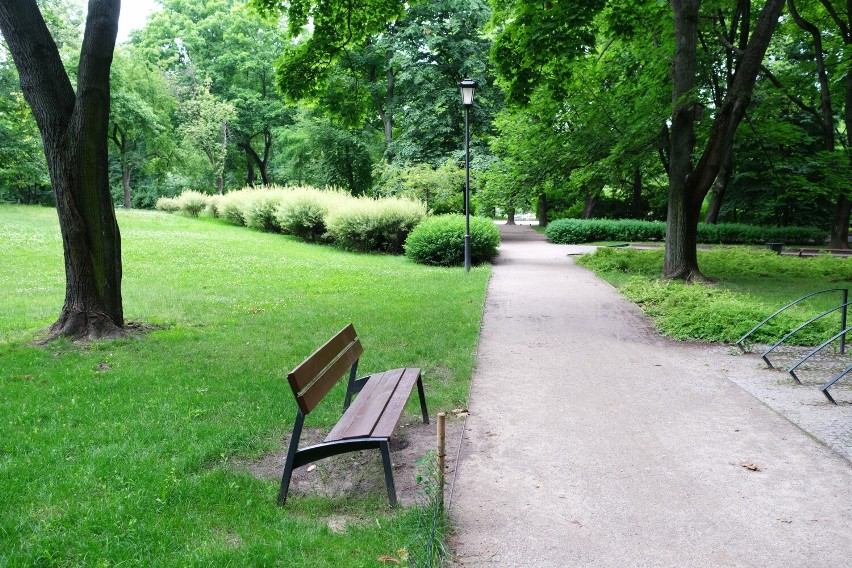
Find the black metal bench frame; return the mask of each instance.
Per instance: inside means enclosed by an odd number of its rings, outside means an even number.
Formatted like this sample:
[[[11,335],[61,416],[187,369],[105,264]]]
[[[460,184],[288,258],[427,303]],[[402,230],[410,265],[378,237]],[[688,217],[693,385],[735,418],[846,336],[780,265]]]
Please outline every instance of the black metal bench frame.
[[[428,414],[420,369],[411,368],[397,369],[357,378],[357,367],[363,348],[352,324],[349,324],[287,375],[299,408],[294,424],[277,501],[280,506],[286,502],[293,470],[325,458],[345,453],[378,448],[381,452],[389,502],[393,507],[397,501],[390,455],[389,439],[399,420],[414,383],[416,383],[424,423],[429,423]],[[342,417],[323,443],[300,449],[299,444],[305,419],[349,369],[349,376]],[[355,423],[362,426],[370,420],[375,420],[375,428],[367,435],[349,437],[345,432],[347,424]],[[352,399],[367,387],[373,380],[371,394],[380,387],[386,389],[393,387],[391,394],[379,393],[364,404]],[[369,402],[384,404],[379,408],[364,408]]]

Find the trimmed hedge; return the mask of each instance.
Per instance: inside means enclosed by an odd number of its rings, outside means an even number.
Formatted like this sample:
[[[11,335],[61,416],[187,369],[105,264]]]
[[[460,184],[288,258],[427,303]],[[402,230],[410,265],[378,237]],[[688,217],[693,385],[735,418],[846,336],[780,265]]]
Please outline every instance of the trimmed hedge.
[[[425,205],[417,201],[399,198],[387,198],[380,200],[361,198],[348,203],[348,207],[335,209],[330,212],[327,219],[327,234],[332,242],[345,249],[363,252],[374,251],[401,254],[407,237],[426,215]]]
[[[454,214],[427,218],[412,231],[405,243],[405,255],[418,263],[429,265],[444,266],[463,265],[464,259],[465,216]],[[477,264],[490,261],[497,255],[500,238],[499,230],[491,220],[479,217],[472,217],[470,221],[471,247],[471,264]]]
[[[546,234],[549,241],[558,244],[576,244],[600,241],[661,241],[665,239],[666,227],[665,222],[656,222],[635,220],[571,219],[558,219],[547,225]],[[698,223],[698,243],[735,244],[756,244],[768,242],[779,242],[787,244],[805,244],[822,243],[827,235],[825,231],[815,227],[771,227],[729,223],[713,224]]]

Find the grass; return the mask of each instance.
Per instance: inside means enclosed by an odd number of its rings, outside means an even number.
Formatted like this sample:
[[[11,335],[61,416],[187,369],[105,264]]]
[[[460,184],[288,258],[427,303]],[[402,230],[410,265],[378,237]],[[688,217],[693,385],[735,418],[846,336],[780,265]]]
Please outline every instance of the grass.
[[[149,212],[119,211],[124,263],[124,302],[126,319],[158,327],[143,336],[83,345],[58,340],[45,347],[32,346],[32,339],[58,315],[64,295],[63,253],[54,210],[0,205],[0,286],[6,292],[0,327],[0,566],[101,566],[124,565],[181,566],[374,566],[378,557],[406,548],[416,556],[419,510],[390,510],[383,494],[345,501],[315,497],[291,497],[286,508],[274,506],[277,484],[257,479],[233,465],[234,460],[257,457],[278,447],[292,425],[296,410],[285,373],[347,323],[354,322],[366,347],[359,371],[368,372],[405,365],[422,367],[431,414],[464,405],[472,369],[489,267],[471,270],[423,267],[398,256],[355,254],[208,220]],[[337,388],[308,420],[310,426],[331,426],[338,416],[344,393]],[[356,519],[343,535],[330,531],[322,517],[334,514]],[[408,410],[416,414],[416,399]]]
[[[781,307],[807,294],[831,288],[849,288],[852,283],[852,260],[834,257],[804,258],[781,256],[766,250],[747,247],[721,247],[708,251],[698,251],[699,265],[705,275],[715,280],[711,285],[659,281],[663,259],[663,250],[640,251],[633,249],[611,248],[601,249],[595,254],[582,257],[579,261],[616,287],[653,317],[658,328],[664,333],[676,339],[713,341],[733,343],[763,319]],[[840,304],[840,291],[816,296],[774,320],[753,338],[758,342],[773,341],[806,320]],[[792,337],[792,344],[814,345],[840,331],[838,310]]]

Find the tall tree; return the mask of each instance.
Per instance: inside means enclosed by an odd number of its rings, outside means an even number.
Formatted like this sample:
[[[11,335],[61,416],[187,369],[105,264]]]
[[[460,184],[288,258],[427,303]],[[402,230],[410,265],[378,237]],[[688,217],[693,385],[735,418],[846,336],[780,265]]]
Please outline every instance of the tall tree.
[[[709,137],[697,162],[693,161],[696,145],[695,124],[696,118],[698,30],[701,0],[670,0],[674,12],[675,48],[673,67],[671,146],[669,162],[669,196],[663,277],[690,280],[704,278],[699,269],[697,258],[697,227],[702,203],[716,178],[733,143],[734,135],[746,111],[763,58],[786,0],[767,0],[740,58],[737,63],[733,79],[721,106],[717,109]],[[744,4],[750,0],[739,0]]]
[[[121,265],[120,236],[109,185],[107,136],[110,104],[110,69],[117,31],[120,0],[90,0],[78,68],[76,93],[36,0],[5,0],[0,3],[0,30],[5,38],[19,73],[22,91],[33,112],[41,134],[57,207],[64,251],[66,279],[65,303],[58,319],[51,327],[50,337],[95,338],[121,334],[124,323],[121,293]]]

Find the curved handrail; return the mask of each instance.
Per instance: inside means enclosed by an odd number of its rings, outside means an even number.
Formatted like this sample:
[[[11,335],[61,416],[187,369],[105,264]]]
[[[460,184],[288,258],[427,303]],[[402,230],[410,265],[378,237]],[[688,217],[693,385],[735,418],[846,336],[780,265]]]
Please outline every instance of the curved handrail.
[[[743,347],[742,342],[758,329],[775,317],[784,311],[804,300],[816,295],[829,292],[838,291],[844,291],[844,303],[846,300],[846,294],[848,294],[848,289],[844,288],[837,288],[833,289],[828,289],[815,292],[802,297],[786,305],[769,316],[758,324],[734,343],[745,353],[746,349]]]
[[[841,336],[845,336],[846,333],[852,331],[852,327],[848,327],[824,342],[812,350],[787,370],[788,372],[798,384],[802,384],[800,380],[796,375],[794,371],[803,363],[812,356]]]
[[[808,325],[821,318],[839,309],[848,307],[848,306],[852,305],[852,302],[846,302],[828,310],[802,324],[791,331],[784,336],[764,352],[761,356],[767,364],[769,368],[775,368],[766,356],[793,335]]]
[[[821,390],[826,397],[831,402],[836,405],[837,403],[833,398],[827,390],[835,383],[851,371],[852,371],[852,364],[846,368],[846,369],[836,376],[823,386]]]

